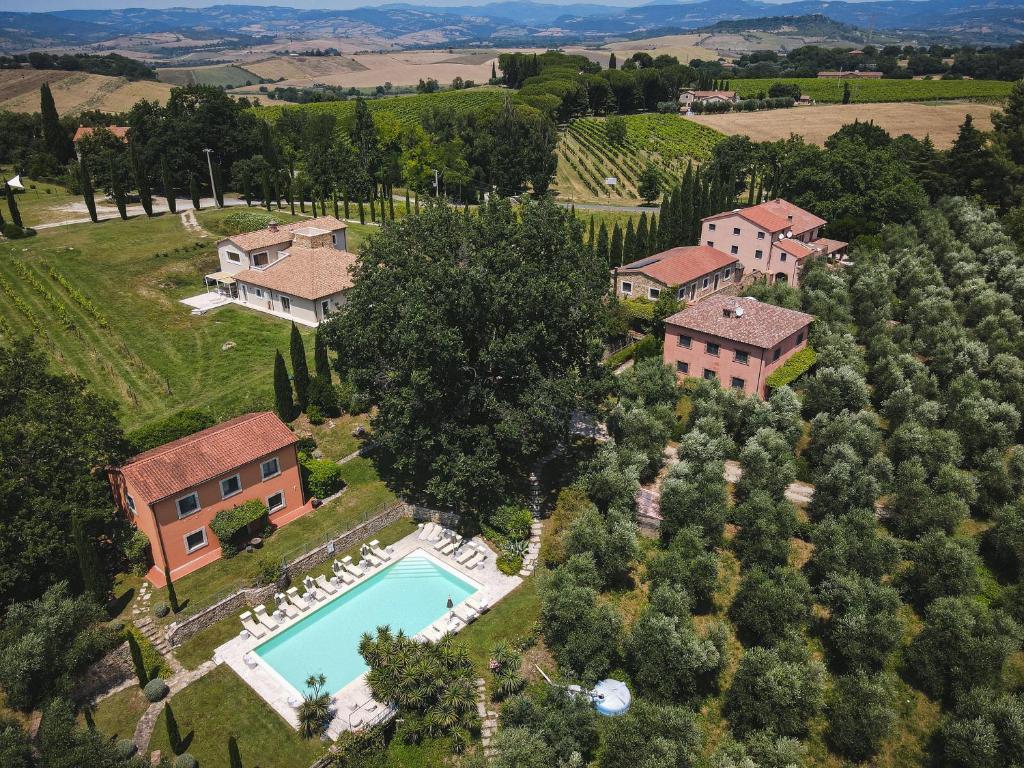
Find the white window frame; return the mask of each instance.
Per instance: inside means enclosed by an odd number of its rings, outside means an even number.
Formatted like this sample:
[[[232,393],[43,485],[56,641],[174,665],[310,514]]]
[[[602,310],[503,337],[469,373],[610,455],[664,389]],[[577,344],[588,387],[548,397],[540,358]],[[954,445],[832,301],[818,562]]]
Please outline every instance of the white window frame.
[[[724,276],[723,274],[724,279],[728,279],[731,275],[732,274],[732,270],[731,268],[727,268],[724,272]]]
[[[755,251],[755,259],[761,260],[763,257],[763,250],[759,249],[758,249],[756,250]]]
[[[622,281],[620,284],[620,290],[623,295],[632,295],[632,282],[626,281]]]
[[[677,299],[684,299],[686,294],[686,286],[680,286],[677,290]]]
[[[787,254],[783,251],[780,256],[780,261],[782,262],[786,262],[787,260]]]
[[[765,232],[763,231],[758,231],[757,235],[757,239],[762,241],[765,237]]]
[[[648,290],[648,298],[652,300],[656,300],[659,298],[661,290],[657,288],[649,287]]]
[[[264,298],[263,289],[259,287],[255,287],[254,289],[254,293],[257,298]]]
[[[709,223],[708,227],[709,231],[716,231],[716,224],[714,223]]]
[[[721,348],[720,344],[715,343],[711,342],[705,342],[705,352],[707,355],[719,357],[720,356]],[[712,352],[712,347],[714,349]]]
[[[198,495],[198,494],[195,490],[176,499],[176,508],[178,519],[183,519],[199,512],[202,508]],[[182,515],[181,502],[191,497],[194,497],[197,505],[195,509]]]
[[[229,261],[233,263],[241,263],[241,255],[235,252],[227,251],[226,254]]]
[[[269,513],[272,513],[286,507],[287,502],[286,501],[285,491],[282,489],[267,496],[265,500]],[[270,499],[280,494],[281,502],[278,506],[271,506]]]
[[[219,486],[222,498],[225,499],[232,497],[242,492],[243,488],[241,478],[239,473],[223,478],[219,482]],[[230,493],[225,493],[224,483],[237,478],[238,484],[238,489]]]
[[[261,476],[261,481],[266,481],[281,474],[280,463],[278,457],[273,457],[265,461],[261,462],[260,468]],[[266,465],[273,463],[275,468],[273,472],[268,474],[266,471]]]
[[[321,313],[323,317],[327,317],[330,312],[330,299],[321,300]]]
[[[733,230],[732,234],[735,236],[739,236],[741,233],[741,229],[738,227],[734,227]]]
[[[707,288],[709,285],[710,280],[708,277],[704,277],[702,283],[702,288]]]
[[[257,268],[269,266],[270,262],[269,255],[270,257],[269,251],[260,251],[252,254],[251,259],[252,265]],[[263,265],[257,264],[257,257],[262,256],[266,257],[266,261]]]
[[[281,307],[281,311],[285,312],[290,314],[291,305],[291,301],[290,297],[284,295],[280,295]]]
[[[208,537],[206,533],[206,526],[186,534],[183,537],[183,541],[186,553],[190,555],[201,549],[206,547],[209,543]],[[202,535],[203,539],[202,543],[193,547],[190,547],[188,539],[198,533]]]
[[[745,365],[749,365],[749,353],[743,350],[738,350],[734,350],[734,361],[738,364]],[[742,358],[740,357],[742,354]]]
[[[136,508],[134,500],[131,495],[126,493],[125,495],[127,508],[133,516],[137,514]]]
[[[688,375],[688,370],[689,364],[685,361],[676,361],[676,372]]]
[[[709,241],[711,240],[707,241],[706,242],[707,246],[713,248],[714,246],[714,241]]]
[[[692,337],[684,334],[680,334],[677,338],[677,346],[689,349],[692,344]]]
[[[730,254],[733,255],[738,255],[738,246],[734,245],[732,245],[730,250]]]

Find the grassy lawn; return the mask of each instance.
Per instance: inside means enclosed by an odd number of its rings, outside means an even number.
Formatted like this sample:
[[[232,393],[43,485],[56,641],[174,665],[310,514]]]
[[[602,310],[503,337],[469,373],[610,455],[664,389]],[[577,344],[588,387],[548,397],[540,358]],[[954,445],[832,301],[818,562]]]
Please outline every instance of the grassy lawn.
[[[193,613],[238,589],[252,584],[257,566],[264,561],[290,560],[329,538],[353,527],[368,518],[384,504],[393,500],[394,496],[378,478],[371,462],[366,459],[356,459],[342,466],[347,488],[340,497],[282,528],[269,537],[260,551],[254,554],[242,553],[230,559],[221,559],[175,582],[176,593],[186,615]],[[167,598],[162,594],[155,600]]]
[[[288,349],[288,323],[230,306],[204,316],[195,316],[177,300],[202,291],[202,275],[217,267],[213,244],[188,234],[177,216],[165,215],[44,230],[32,239],[0,243],[0,289],[4,295],[0,332],[34,335],[62,369],[86,378],[93,390],[111,398],[121,406],[121,419],[127,430],[149,423],[185,406],[205,408],[225,419],[239,412],[267,407],[272,403],[272,365],[274,348]],[[66,286],[94,308],[91,312]],[[230,340],[236,347],[221,349]]]
[[[140,688],[134,686],[128,689],[112,695],[104,699],[96,705],[93,716],[97,729],[104,734],[112,738],[121,739],[132,739],[137,723],[149,705]]]
[[[538,588],[538,579],[536,575],[525,580],[523,584],[500,601],[487,612],[456,636],[458,642],[467,646],[478,676],[488,681],[491,677],[488,666],[492,650],[499,641],[519,638],[528,633],[538,618],[540,607]]]
[[[315,440],[325,459],[338,461],[355,452],[364,444],[364,440],[353,435],[353,431],[359,424],[369,431],[370,414],[344,414],[340,417],[328,419],[324,424],[313,426],[304,415],[295,420],[292,424],[297,434],[310,436]]]
[[[195,757],[203,768],[229,768],[227,741],[232,734],[238,741],[243,765],[265,768],[307,768],[326,748],[320,741],[305,741],[240,679],[227,666],[221,666],[183,690],[170,700],[183,739],[188,743],[187,751]],[[162,712],[155,728],[149,749],[169,754],[165,717]]]
[[[24,192],[16,195],[17,205],[25,226],[30,227],[49,222],[82,217],[88,214],[56,210],[68,204],[83,202],[81,196],[70,194],[61,186],[31,179],[23,178],[23,182],[26,188]],[[11,166],[0,166],[0,173],[3,182],[12,177],[14,172]],[[1,205],[6,221],[10,221],[6,200]]]

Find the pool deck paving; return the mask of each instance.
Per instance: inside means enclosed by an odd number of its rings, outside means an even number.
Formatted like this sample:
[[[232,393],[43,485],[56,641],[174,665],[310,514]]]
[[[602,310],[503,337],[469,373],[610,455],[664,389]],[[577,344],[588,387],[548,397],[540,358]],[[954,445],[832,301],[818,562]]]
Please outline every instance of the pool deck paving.
[[[279,626],[258,639],[240,631],[239,635],[216,649],[213,660],[217,664],[226,664],[294,728],[298,728],[297,706],[301,703],[303,696],[253,650],[266,642],[332,602],[388,566],[417,551],[421,551],[445,568],[479,587],[468,599],[485,602],[491,607],[522,583],[522,577],[504,575],[496,566],[497,555],[479,537],[472,542],[481,547],[485,557],[477,567],[471,569],[436,551],[433,542],[419,539],[419,530],[387,547],[393,560],[370,571],[350,585],[336,584],[337,594],[328,596],[316,606],[291,619],[274,614]],[[363,674],[332,696],[335,715],[327,730],[330,739],[337,739],[342,732],[361,730],[389,719],[395,712],[389,705],[374,700]],[[459,632],[467,624],[456,619],[448,628],[453,632]],[[428,639],[429,628],[416,637]],[[442,614],[435,624],[446,619]],[[359,564],[366,570],[366,561]]]

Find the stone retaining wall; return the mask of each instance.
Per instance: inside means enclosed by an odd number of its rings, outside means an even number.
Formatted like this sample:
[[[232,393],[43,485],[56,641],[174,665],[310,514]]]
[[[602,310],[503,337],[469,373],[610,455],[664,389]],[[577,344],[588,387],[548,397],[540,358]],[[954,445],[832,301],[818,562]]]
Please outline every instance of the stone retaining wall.
[[[91,665],[77,681],[72,694],[73,699],[77,701],[90,701],[121,685],[127,681],[135,678],[135,673],[129,649],[128,643],[125,642]]]
[[[367,539],[402,518],[413,516],[413,508],[401,502],[397,502],[372,518],[291,561],[285,568],[289,576],[297,576],[332,558],[361,541]],[[192,616],[168,626],[167,639],[172,646],[178,646],[202,630],[220,620],[271,600],[277,589],[275,583],[262,587],[243,588]]]

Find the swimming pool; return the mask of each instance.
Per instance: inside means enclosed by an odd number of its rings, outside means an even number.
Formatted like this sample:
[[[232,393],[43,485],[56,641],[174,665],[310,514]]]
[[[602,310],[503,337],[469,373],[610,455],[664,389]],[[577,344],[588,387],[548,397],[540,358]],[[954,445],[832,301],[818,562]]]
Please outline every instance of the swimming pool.
[[[462,579],[422,551],[417,550],[358,584],[326,605],[256,648],[255,652],[274,670],[299,692],[305,692],[305,680],[311,675],[322,673],[327,677],[327,691],[337,692],[369,669],[358,652],[358,645],[363,632],[374,632],[378,626],[389,625],[394,632],[402,630],[408,635],[417,634],[444,615],[449,597],[457,605],[479,589]]]

